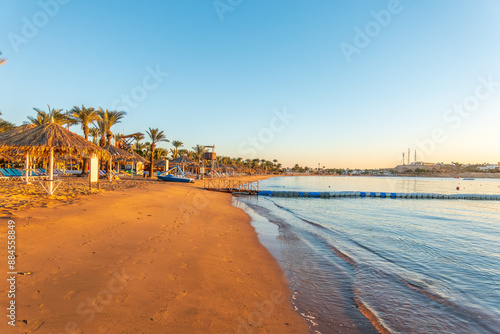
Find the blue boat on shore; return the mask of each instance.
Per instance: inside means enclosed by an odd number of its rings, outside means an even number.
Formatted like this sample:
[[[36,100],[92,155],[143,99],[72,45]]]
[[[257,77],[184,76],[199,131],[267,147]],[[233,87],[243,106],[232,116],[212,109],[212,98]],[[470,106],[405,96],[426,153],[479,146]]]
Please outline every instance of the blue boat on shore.
[[[186,177],[179,166],[174,166],[167,171],[158,175],[158,179],[162,181],[171,182],[190,183],[194,183],[194,179],[193,179]],[[176,170],[178,171],[180,175],[177,175],[169,174],[174,171]]]

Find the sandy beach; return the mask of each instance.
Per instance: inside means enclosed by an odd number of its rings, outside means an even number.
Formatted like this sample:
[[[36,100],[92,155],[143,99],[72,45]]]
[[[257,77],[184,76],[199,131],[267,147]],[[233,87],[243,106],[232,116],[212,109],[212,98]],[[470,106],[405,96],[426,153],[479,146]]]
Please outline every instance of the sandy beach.
[[[143,182],[140,186],[106,191],[94,195],[78,197],[60,204],[48,199],[44,205],[4,212],[1,224],[1,242],[7,244],[7,223],[10,218],[16,223],[17,252],[16,265],[17,276],[16,309],[16,328],[11,328],[5,318],[0,326],[1,333],[308,333],[308,328],[304,320],[292,309],[287,283],[277,262],[260,243],[247,215],[231,205],[231,195],[200,190],[201,182],[192,185],[149,182]],[[0,301],[3,309],[8,305],[7,292],[9,288],[3,279]],[[2,263],[8,263],[5,250],[0,256]]]

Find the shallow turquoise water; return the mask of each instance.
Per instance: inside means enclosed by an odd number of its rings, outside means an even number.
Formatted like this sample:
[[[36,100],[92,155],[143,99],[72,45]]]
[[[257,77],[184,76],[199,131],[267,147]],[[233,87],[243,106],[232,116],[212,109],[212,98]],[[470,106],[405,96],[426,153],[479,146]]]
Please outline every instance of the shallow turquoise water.
[[[499,333],[500,324],[500,203],[496,201],[354,198],[316,199],[306,198],[238,197],[239,202],[254,218],[254,223],[263,240],[283,266],[288,275],[294,295],[292,300],[297,310],[311,320],[311,328],[319,333],[375,333],[374,323],[390,332],[397,333]],[[500,194],[500,179],[478,179],[471,181],[456,179],[418,178],[336,177],[288,177],[271,179],[261,182],[260,188],[264,190],[329,191],[382,191],[405,192]],[[280,227],[274,231],[269,225]]]

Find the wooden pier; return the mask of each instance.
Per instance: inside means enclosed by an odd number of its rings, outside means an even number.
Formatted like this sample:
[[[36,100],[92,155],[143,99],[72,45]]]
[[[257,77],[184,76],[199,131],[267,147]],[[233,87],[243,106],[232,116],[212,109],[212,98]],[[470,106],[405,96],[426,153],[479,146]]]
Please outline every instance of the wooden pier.
[[[204,189],[215,191],[232,193],[236,194],[240,194],[257,195],[259,192],[259,181],[245,181],[235,180],[220,178],[216,178],[212,179],[206,179],[204,183]]]

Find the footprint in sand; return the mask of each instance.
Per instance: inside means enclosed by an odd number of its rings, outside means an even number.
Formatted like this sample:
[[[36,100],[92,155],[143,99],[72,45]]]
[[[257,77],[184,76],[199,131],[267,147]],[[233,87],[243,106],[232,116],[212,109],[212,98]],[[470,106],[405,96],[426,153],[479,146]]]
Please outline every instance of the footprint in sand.
[[[236,280],[238,283],[243,284],[244,282],[242,278],[238,277],[237,276]]]
[[[224,262],[232,262],[226,257],[228,256],[224,256],[223,259]]]
[[[127,299],[128,295],[124,294],[119,295],[116,299],[116,303],[122,303]]]
[[[49,307],[48,307],[44,304],[40,304],[39,307],[41,313],[44,314],[51,314],[51,311]]]
[[[71,290],[73,291],[69,291],[64,297],[64,299],[69,300],[71,300],[76,293],[77,295],[77,291]]]
[[[58,266],[56,266],[50,273],[54,275],[58,273],[59,272],[61,268]]]
[[[147,261],[148,264],[152,264],[154,261],[154,259],[150,259]]]
[[[146,278],[147,274],[145,273],[140,273],[138,276],[138,278],[142,280]]]
[[[181,300],[185,298],[188,294],[186,291],[182,291],[178,293],[176,297],[177,300]]]
[[[218,247],[222,247],[223,245],[219,243],[220,244],[217,244]]]
[[[138,264],[142,261],[139,259],[137,259],[133,261],[133,264]]]
[[[174,273],[172,273],[168,275],[169,279],[173,281],[176,280],[178,275]]]
[[[101,334],[105,334],[109,333],[109,329],[107,325],[103,325],[105,326],[100,326],[98,329],[98,333]]]
[[[18,324],[18,325],[23,331],[23,333],[28,333],[24,330],[29,330],[30,333],[35,332],[44,324],[44,322],[39,320],[33,321],[24,320],[20,320]]]
[[[260,296],[258,292],[254,291],[251,292],[254,297],[260,298]]]
[[[162,309],[154,315],[151,319],[153,321],[160,321],[166,318],[167,313],[167,309],[165,308],[163,309]]]
[[[183,267],[183,269],[188,267],[188,264],[187,263],[183,263],[181,266],[182,269]]]
[[[123,263],[127,261],[131,258],[130,256],[127,256],[123,257],[120,261],[119,259],[118,263]]]
[[[41,291],[39,290],[35,290],[33,293],[33,299],[41,299],[42,295],[41,297]]]

